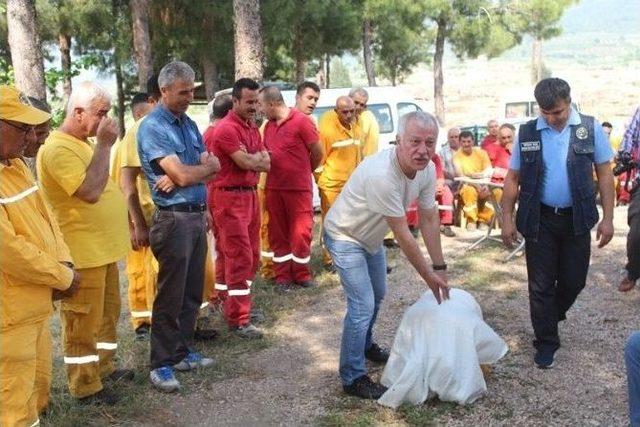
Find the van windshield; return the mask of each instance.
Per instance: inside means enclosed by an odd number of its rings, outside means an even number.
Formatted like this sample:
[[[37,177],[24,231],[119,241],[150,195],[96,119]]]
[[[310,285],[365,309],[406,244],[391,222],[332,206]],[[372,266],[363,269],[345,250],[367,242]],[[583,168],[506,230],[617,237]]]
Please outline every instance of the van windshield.
[[[379,130],[380,134],[393,132],[394,126],[389,104],[367,104],[367,110],[371,111],[375,116],[379,126]],[[313,115],[317,124],[320,118],[325,112],[333,109],[333,107],[319,107],[314,110]]]

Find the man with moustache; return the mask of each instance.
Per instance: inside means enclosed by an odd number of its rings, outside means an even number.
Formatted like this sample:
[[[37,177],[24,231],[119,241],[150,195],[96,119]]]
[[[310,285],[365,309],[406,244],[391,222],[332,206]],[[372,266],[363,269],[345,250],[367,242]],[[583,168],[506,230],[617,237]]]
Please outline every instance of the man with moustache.
[[[340,373],[344,391],[348,394],[367,399],[378,399],[386,388],[374,382],[366,375],[365,358],[377,363],[386,363],[390,354],[373,342],[372,332],[381,301],[386,293],[386,260],[383,240],[390,228],[407,258],[434,294],[439,303],[449,295],[440,238],[438,208],[435,200],[436,182],[435,168],[430,160],[435,152],[438,129],[437,121],[430,114],[420,111],[407,114],[400,119],[396,147],[378,153],[364,160],[352,174],[338,199],[328,212],[324,226],[324,240],[331,254],[347,298],[347,311],[344,322],[340,358]],[[433,264],[430,267],[409,229],[405,213],[408,206],[414,199],[418,199],[419,227]]]
[[[223,301],[224,315],[231,330],[238,336],[249,339],[262,338],[263,332],[252,324],[250,316],[252,302],[251,295],[251,284],[258,267],[259,255],[259,236],[260,222],[258,196],[256,190],[259,172],[267,172],[270,168],[270,158],[261,140],[260,134],[255,123],[255,116],[258,105],[258,96],[259,84],[250,78],[241,78],[234,83],[232,91],[233,107],[214,129],[208,149],[220,159],[221,169],[212,185],[214,230],[216,238],[216,286]]]
[[[184,62],[174,61],[164,66],[157,77],[161,93],[161,101],[146,117],[141,123],[137,134],[140,162],[149,185],[156,208],[149,236],[150,246],[159,264],[157,292],[154,302],[151,334],[150,379],[153,386],[162,392],[173,392],[180,389],[180,384],[174,374],[174,369],[180,371],[190,371],[213,365],[214,361],[203,356],[193,348],[192,344],[198,310],[202,302],[207,246],[207,212],[205,183],[211,179],[220,168],[218,160],[205,150],[201,135],[194,121],[187,116],[186,112],[193,99],[195,74],[192,68]],[[166,175],[170,180],[162,179]]]

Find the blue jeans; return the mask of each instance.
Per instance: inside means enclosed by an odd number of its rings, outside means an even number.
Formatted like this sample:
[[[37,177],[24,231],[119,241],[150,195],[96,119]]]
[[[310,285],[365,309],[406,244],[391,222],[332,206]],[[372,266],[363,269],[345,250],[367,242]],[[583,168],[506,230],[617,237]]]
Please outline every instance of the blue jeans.
[[[343,385],[349,385],[356,379],[366,374],[365,359],[364,353],[372,344],[372,329],[375,322],[380,304],[386,292],[386,257],[383,245],[373,254],[368,253],[363,247],[353,242],[336,240],[324,232],[324,242],[333,259],[333,263],[340,277],[347,299],[347,310],[344,323],[341,347],[339,370]]]
[[[628,387],[629,409],[630,422],[632,427],[640,427],[640,331],[636,331],[628,339],[625,349],[625,360],[627,372]]]

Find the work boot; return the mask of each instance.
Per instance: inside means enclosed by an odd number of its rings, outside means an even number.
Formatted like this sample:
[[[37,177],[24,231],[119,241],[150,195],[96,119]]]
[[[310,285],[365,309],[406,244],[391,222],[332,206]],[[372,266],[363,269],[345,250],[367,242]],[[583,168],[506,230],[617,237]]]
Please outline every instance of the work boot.
[[[546,349],[541,349],[536,352],[534,359],[534,364],[540,369],[550,369],[554,367],[555,361],[555,354],[556,350]]]
[[[117,394],[112,391],[103,388],[103,389],[92,395],[88,396],[78,399],[81,404],[105,405],[109,406],[113,406],[119,402],[120,398]]]
[[[135,341],[149,341],[150,335],[150,326],[146,324],[142,324],[142,325],[135,329]]]
[[[374,382],[366,375],[364,375],[354,380],[352,384],[343,386],[344,393],[365,399],[372,399],[377,400],[386,392],[387,388],[380,384]]]
[[[380,346],[375,343],[372,343],[371,347],[365,351],[365,358],[373,362],[378,363],[386,363],[389,358],[389,351],[380,347]]]
[[[109,375],[104,378],[112,382],[127,381],[133,381],[135,377],[134,371],[129,369],[116,369]]]
[[[232,327],[231,329],[234,334],[239,337],[247,339],[261,339],[264,335],[262,331],[250,323],[240,326]]]
[[[215,361],[213,359],[204,357],[200,353],[196,352],[189,352],[183,359],[183,360],[173,366],[174,369],[183,372],[193,370],[200,368],[206,368],[214,365]]]
[[[157,389],[163,392],[174,392],[180,390],[180,384],[175,377],[172,367],[163,366],[155,369],[150,372],[150,380],[153,386]]]
[[[218,332],[214,329],[199,329],[199,328],[195,330],[194,335],[194,340],[197,341],[211,341],[217,338],[218,334]]]

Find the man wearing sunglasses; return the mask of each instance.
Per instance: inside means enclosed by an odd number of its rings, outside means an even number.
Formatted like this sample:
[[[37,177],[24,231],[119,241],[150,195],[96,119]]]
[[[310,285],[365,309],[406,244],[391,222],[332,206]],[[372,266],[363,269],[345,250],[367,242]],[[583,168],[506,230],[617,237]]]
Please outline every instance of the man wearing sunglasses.
[[[0,426],[38,425],[40,412],[48,405],[52,365],[51,337],[48,321],[53,312],[52,298],[72,295],[78,288],[80,277],[74,270],[70,253],[51,211],[26,164],[22,160],[24,149],[37,143],[36,127],[50,119],[50,115],[33,107],[25,95],[11,86],[0,86],[0,198],[0,251],[2,258],[0,265],[0,389]]]

